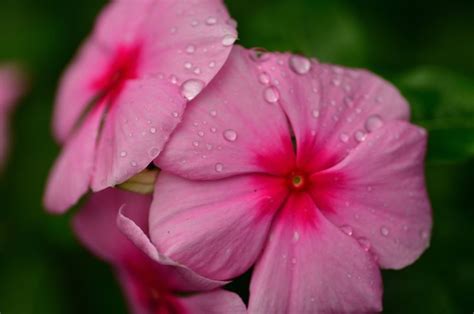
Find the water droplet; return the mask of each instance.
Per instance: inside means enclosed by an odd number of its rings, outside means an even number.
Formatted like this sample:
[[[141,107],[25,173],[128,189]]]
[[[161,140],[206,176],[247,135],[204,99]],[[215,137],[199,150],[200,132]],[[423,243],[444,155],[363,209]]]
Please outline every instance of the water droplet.
[[[154,132],[155,134],[157,130],[155,129],[157,128],[152,127],[151,129],[150,127],[150,133],[154,134]]]
[[[389,234],[389,229],[387,228],[388,227],[382,226],[380,230],[381,234],[384,236],[388,236]]]
[[[296,262],[296,258],[292,258],[291,262],[293,263],[291,264],[296,264],[297,260]]]
[[[217,19],[215,17],[211,16],[206,19],[206,24],[209,25],[215,25],[217,23]]]
[[[197,141],[193,141],[192,143],[194,147],[198,147],[199,146],[199,142]]]
[[[201,69],[199,67],[195,67],[197,68],[194,68],[193,73],[197,75],[199,75],[201,73]]]
[[[210,130],[212,133],[216,133],[217,129],[215,127],[211,127]]]
[[[212,61],[211,62],[210,61],[208,65],[209,67],[210,68],[214,68],[216,66],[216,62]]]
[[[255,62],[263,62],[267,61],[270,57],[270,55],[266,49],[256,47],[258,48],[254,48],[250,49],[249,53],[249,57]]]
[[[134,161],[131,161],[130,164],[132,167],[136,167],[137,165],[138,164]]]
[[[259,79],[260,83],[265,84],[263,85],[268,85],[270,82],[270,76],[265,72],[264,72],[259,75]]]
[[[177,112],[172,112],[172,116],[175,118],[178,118],[179,117],[179,113]]]
[[[306,74],[307,73],[311,70],[311,63],[309,59],[305,57],[296,55],[292,55],[289,59],[289,65],[291,69],[292,70],[296,73],[302,75]]]
[[[199,131],[198,134],[201,138],[202,137],[204,136],[204,132],[203,131]]]
[[[195,52],[196,48],[194,45],[188,45],[186,48],[186,52],[189,54],[193,54]]]
[[[340,86],[341,82],[341,80],[339,79],[334,79],[330,82],[335,86]]]
[[[318,118],[320,114],[320,112],[318,110],[314,109],[312,111],[312,115],[314,118]]]
[[[277,88],[273,86],[271,86],[264,89],[264,98],[267,102],[271,103],[275,103],[279,100],[280,96],[279,92]]]
[[[191,26],[193,27],[197,27],[195,26],[199,25],[199,21],[198,20],[194,20],[191,22]]]
[[[235,42],[236,38],[235,36],[231,34],[228,34],[224,36],[222,40],[222,45],[228,47],[226,46],[231,46]]]
[[[186,62],[185,61],[184,66],[186,69],[191,69],[192,67],[192,63],[190,62]]]
[[[209,112],[210,116],[214,117],[217,116],[217,111],[215,110],[210,110]]]
[[[372,115],[366,120],[365,127],[367,130],[367,131],[371,132],[383,126],[383,122],[380,116],[378,115]]]
[[[298,231],[294,231],[293,238],[293,239],[296,243],[299,239],[300,237],[300,235]]]
[[[366,133],[364,131],[360,130],[359,130],[355,132],[354,136],[356,140],[356,141],[361,142],[363,142],[366,138]]]
[[[341,133],[339,137],[340,141],[346,143],[349,141],[349,135],[348,135],[345,133]]]
[[[203,81],[195,79],[190,79],[186,81],[181,85],[181,94],[189,101],[193,99],[201,92],[204,87],[205,83]]]
[[[150,157],[155,158],[157,157],[160,151],[157,147],[154,147],[150,149],[149,153]]]
[[[429,236],[429,232],[425,230],[422,230],[420,234],[421,238],[424,240],[426,240]]]
[[[178,83],[178,79],[175,75],[171,75],[170,77],[170,81],[171,83],[176,85]]]
[[[216,163],[215,166],[215,171],[220,173],[221,172],[223,171],[223,164],[221,163]]]
[[[232,129],[229,129],[224,131],[223,135],[226,140],[230,142],[234,142],[237,139],[238,135],[236,131]]]
[[[370,250],[371,245],[368,239],[364,238],[365,237],[362,237],[358,238],[358,241],[360,245],[366,252]]]
[[[342,225],[340,228],[344,233],[350,236],[352,236],[353,232],[352,227],[351,227],[348,225]]]
[[[127,152],[125,151],[121,151],[120,153],[120,157],[122,157],[123,158],[127,156]]]

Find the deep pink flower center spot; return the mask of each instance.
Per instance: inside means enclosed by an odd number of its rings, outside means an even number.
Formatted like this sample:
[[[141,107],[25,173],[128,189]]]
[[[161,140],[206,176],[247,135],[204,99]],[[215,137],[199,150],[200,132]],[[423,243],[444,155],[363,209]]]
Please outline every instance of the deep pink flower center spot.
[[[294,171],[289,175],[287,180],[290,190],[297,191],[301,191],[307,189],[310,183],[305,173],[297,171]]]
[[[109,65],[106,69],[97,79],[92,82],[92,88],[99,93],[99,103],[104,100],[112,104],[120,94],[128,80],[134,79],[138,77],[138,68],[141,52],[141,45],[137,44],[126,46],[120,46],[117,50]]]

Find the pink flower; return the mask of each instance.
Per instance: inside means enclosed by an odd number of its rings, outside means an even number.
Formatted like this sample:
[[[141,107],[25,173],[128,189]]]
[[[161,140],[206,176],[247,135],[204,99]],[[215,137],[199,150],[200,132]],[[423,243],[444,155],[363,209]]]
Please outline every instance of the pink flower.
[[[94,194],[86,205],[74,218],[74,228],[81,241],[94,253],[106,261],[112,264],[129,302],[130,308],[133,313],[153,314],[160,313],[204,313],[246,313],[245,306],[238,296],[233,293],[222,290],[210,290],[224,283],[203,279],[183,267],[167,266],[161,265],[144,254],[119,232],[115,223],[118,209],[125,204],[130,205],[132,214],[135,220],[142,228],[146,229],[148,213],[151,201],[151,197],[144,196],[114,189],[109,189]],[[193,293],[185,296],[182,292]]]
[[[183,120],[156,163],[163,170],[157,180],[150,216],[150,242],[164,255],[206,277],[224,281],[240,275],[254,265],[250,289],[249,313],[332,313],[381,311],[382,284],[379,268],[399,269],[415,261],[428,246],[431,226],[431,210],[425,189],[423,167],[427,132],[408,123],[409,111],[407,103],[393,86],[369,72],[323,64],[287,54],[268,54],[263,57],[235,46],[227,63],[206,90],[190,104]],[[137,242],[144,237],[139,231],[130,229],[125,232]]]
[[[64,144],[64,148],[51,173],[45,196],[45,205],[51,212],[62,212],[75,203],[91,186],[95,192],[125,181],[148,166],[151,161],[158,156],[169,136],[180,121],[186,102],[196,96],[214,76],[224,63],[236,38],[235,26],[229,17],[221,0],[185,1],[159,0],[116,0],[109,4],[100,16],[93,32],[83,45],[74,61],[67,70],[60,84],[54,116],[54,133],[57,139]]]
[[[0,69],[0,171],[2,170],[7,157],[9,146],[8,148],[9,134],[9,125],[10,113],[24,89],[24,80],[19,70],[13,65],[3,65]]]

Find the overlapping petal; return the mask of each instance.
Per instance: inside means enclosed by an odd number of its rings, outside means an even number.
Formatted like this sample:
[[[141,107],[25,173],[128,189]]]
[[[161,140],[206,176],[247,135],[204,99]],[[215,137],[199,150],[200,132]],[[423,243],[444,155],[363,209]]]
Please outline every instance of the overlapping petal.
[[[65,146],[55,163],[49,177],[44,198],[44,203],[48,211],[55,213],[61,213],[74,204],[79,200],[81,196],[87,192],[94,168],[95,148],[100,125],[106,106],[102,105],[93,109],[84,122],[82,128],[78,129]]]
[[[210,278],[223,280],[235,277],[243,273],[253,264],[263,248],[274,214],[281,204],[287,194],[281,179],[269,176],[240,176],[224,180],[207,182],[191,181],[166,173],[161,173],[157,182],[152,206],[150,214],[150,232],[153,243],[165,255],[178,262],[187,266],[196,272]]]
[[[313,197],[329,220],[342,227],[355,238],[358,238],[362,246],[375,253],[380,265],[385,268],[402,268],[416,260],[429,244],[431,225],[431,209],[424,182],[424,159],[426,147],[426,132],[422,129],[403,122],[392,122],[368,135],[365,142],[361,144],[344,160],[334,167],[313,176],[314,184]]]
[[[243,314],[247,313],[245,305],[237,294],[228,291],[220,290],[197,294],[192,296],[180,298],[180,302],[189,313],[204,314],[220,314],[224,313],[235,314]]]
[[[166,148],[155,163],[162,169],[192,179],[212,179],[253,172],[263,172],[277,174],[286,173],[294,163],[290,134],[285,115],[277,104],[267,102],[264,97],[265,87],[259,82],[257,65],[249,56],[249,52],[241,47],[235,46],[226,64],[207,88],[193,101],[189,104],[182,123],[177,129]]]
[[[146,168],[149,164],[160,152],[178,123],[185,107],[185,99],[179,95],[178,87],[158,79],[151,79],[132,80],[127,83],[124,91],[107,113],[107,118],[104,122],[96,151],[95,170],[92,182],[92,189],[98,191],[122,182]]]
[[[148,230],[148,217],[151,200],[151,196],[146,196],[111,188],[98,193],[94,193],[86,204],[75,216],[73,222],[74,229],[81,242],[96,255],[108,262],[118,269],[119,275],[123,280],[131,276],[140,282],[143,281],[161,289],[175,291],[201,291],[214,289],[225,284],[226,282],[211,280],[194,273],[185,267],[179,265],[163,256],[150,254],[134,241],[133,237],[129,238],[129,233],[123,233],[124,228],[123,224],[131,223],[146,239]],[[117,226],[117,216],[120,208],[130,208],[127,212],[128,216],[119,219],[121,225]]]
[[[381,311],[382,290],[380,272],[372,257],[359,246],[356,241],[331,224],[318,210],[309,195],[302,193],[291,195],[273,224],[269,240],[262,255],[258,261],[253,274],[250,291],[249,313],[362,313]]]

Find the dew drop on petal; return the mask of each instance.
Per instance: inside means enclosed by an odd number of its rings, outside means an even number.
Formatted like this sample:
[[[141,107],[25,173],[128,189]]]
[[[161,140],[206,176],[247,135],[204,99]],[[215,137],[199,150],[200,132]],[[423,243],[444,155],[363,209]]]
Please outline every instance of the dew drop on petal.
[[[263,62],[267,61],[270,57],[270,55],[266,49],[256,47],[258,48],[253,48],[249,50],[249,56],[252,61],[257,62]]]
[[[269,84],[270,82],[270,76],[265,72],[264,72],[259,75],[259,82],[265,85]]]
[[[195,52],[196,48],[194,45],[188,45],[186,48],[186,52],[189,54],[193,54]]]
[[[383,122],[380,116],[378,115],[371,115],[366,121],[365,123],[365,127],[367,131],[371,132],[383,126]]]
[[[155,158],[157,157],[160,151],[157,147],[154,147],[150,149],[149,153],[150,157]]]
[[[342,225],[340,228],[344,233],[350,236],[354,233],[353,232],[352,227],[351,227],[348,225]]]
[[[201,138],[202,137],[204,136],[204,132],[203,131],[199,131],[198,134]]]
[[[211,16],[206,19],[206,24],[209,25],[215,25],[217,23],[217,19],[215,17]]]
[[[426,240],[429,236],[429,232],[425,230],[422,230],[420,234],[421,238],[424,240]]]
[[[197,141],[193,141],[192,143],[194,147],[198,147],[199,146],[199,142]]]
[[[348,135],[345,133],[341,133],[339,137],[340,141],[346,143],[349,141],[349,135]]]
[[[275,103],[279,100],[280,96],[280,94],[277,88],[273,86],[271,86],[264,89],[264,99],[269,103]]]
[[[175,111],[176,112],[172,112],[172,116],[175,118],[178,118],[179,117],[179,113]]]
[[[363,142],[366,138],[366,133],[364,131],[360,130],[359,130],[355,132],[354,137],[358,142]]]
[[[152,127],[151,129],[150,127],[150,133],[154,134],[154,132],[155,134],[157,130],[155,129],[157,128]]]
[[[221,163],[216,163],[215,166],[215,171],[220,173],[221,172],[223,171],[223,164]]]
[[[121,151],[120,153],[120,157],[122,157],[123,158],[127,156],[127,152],[125,151]]]
[[[131,161],[130,164],[132,167],[136,167],[137,165],[138,164],[134,161]]]
[[[312,110],[312,115],[314,118],[318,118],[320,114],[321,113],[317,110],[316,109]]]
[[[224,139],[225,139],[230,142],[234,142],[237,139],[238,135],[236,131],[232,129],[228,129],[223,132]]]
[[[193,99],[201,92],[204,87],[205,83],[203,81],[196,79],[189,79],[184,82],[181,86],[181,94],[189,101]]]
[[[210,61],[208,65],[209,67],[210,68],[214,68],[216,66],[216,62],[215,61],[211,61],[211,63]]]
[[[234,41],[235,43],[236,38],[235,36],[231,34],[228,34],[224,36],[221,43],[222,43],[223,46],[227,47],[233,45]]]
[[[381,234],[384,236],[388,236],[389,234],[389,229],[387,228],[388,227],[382,226],[380,230]]]
[[[296,258],[292,258],[291,261],[291,263],[295,265],[297,261],[296,262]]]
[[[300,236],[300,235],[298,231],[294,231],[293,238],[294,242],[297,242],[299,240]]]
[[[292,55],[289,59],[289,65],[291,69],[291,70],[300,75],[303,75],[307,73],[311,70],[311,63],[309,59],[305,57],[296,55]]]
[[[211,127],[210,130],[212,133],[216,133],[217,129],[215,127]]]
[[[217,116],[217,111],[215,110],[210,110],[209,112],[210,116],[215,117]]]
[[[358,238],[358,241],[360,245],[364,250],[365,251],[369,251],[371,246],[371,245],[368,239],[364,238],[365,237],[362,237]]]

